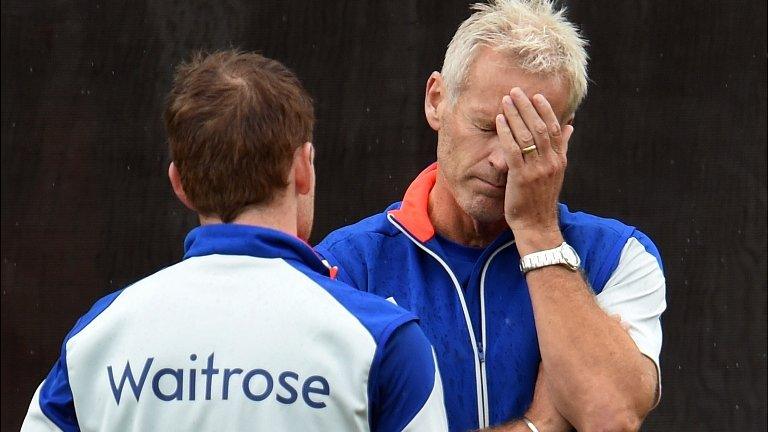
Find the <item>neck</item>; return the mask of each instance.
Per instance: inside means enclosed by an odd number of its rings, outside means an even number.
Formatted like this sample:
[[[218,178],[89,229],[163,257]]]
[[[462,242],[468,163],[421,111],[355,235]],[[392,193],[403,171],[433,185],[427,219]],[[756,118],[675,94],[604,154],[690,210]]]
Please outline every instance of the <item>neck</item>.
[[[429,194],[429,206],[428,210],[430,219],[437,233],[451,241],[463,245],[473,247],[486,247],[494,240],[508,227],[503,217],[498,222],[485,222],[477,220],[468,214],[458,205],[443,176],[438,173],[435,185]]]
[[[245,225],[265,227],[281,231],[297,237],[297,209],[296,202],[276,197],[275,200],[266,205],[254,206],[249,206],[233,220],[230,223]],[[201,225],[219,224],[224,223],[217,215],[204,215],[200,214],[199,217]],[[294,214],[294,218],[289,216]]]

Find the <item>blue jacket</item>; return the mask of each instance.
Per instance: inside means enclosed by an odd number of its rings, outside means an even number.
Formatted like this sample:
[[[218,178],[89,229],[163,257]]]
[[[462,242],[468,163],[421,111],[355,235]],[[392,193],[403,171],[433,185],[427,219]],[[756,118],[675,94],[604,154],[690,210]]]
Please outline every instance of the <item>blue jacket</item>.
[[[537,375],[540,356],[530,297],[525,280],[518,267],[519,256],[511,231],[507,231],[486,248],[475,266],[465,291],[460,287],[447,262],[427,213],[428,197],[436,179],[437,167],[435,163],[421,173],[408,189],[402,202],[392,204],[383,212],[331,233],[315,249],[332,264],[339,267],[339,279],[357,288],[392,300],[420,317],[420,324],[435,348],[444,386],[450,430],[461,431],[499,424],[522,415],[530,404]],[[599,294],[617,266],[623,249],[629,238],[635,238],[653,255],[658,258],[658,252],[648,238],[634,228],[613,220],[572,212],[560,205],[560,224],[566,241],[575,248],[582,260],[585,275],[594,292]]]

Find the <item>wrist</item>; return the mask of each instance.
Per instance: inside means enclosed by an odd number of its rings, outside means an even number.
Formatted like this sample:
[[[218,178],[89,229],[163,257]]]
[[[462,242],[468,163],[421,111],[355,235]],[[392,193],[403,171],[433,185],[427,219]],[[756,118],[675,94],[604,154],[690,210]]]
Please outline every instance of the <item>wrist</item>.
[[[552,229],[523,230],[513,231],[516,246],[521,257],[532,253],[555,248],[559,246],[564,242],[564,238],[558,226],[557,227]]]
[[[530,432],[530,430],[525,423],[521,420],[514,420],[514,421],[507,423],[503,427],[499,428],[499,432]],[[495,432],[497,429],[490,429]]]
[[[528,432],[536,431],[541,432],[567,432],[573,430],[567,422],[563,419],[561,417],[557,419],[551,417],[531,414],[530,411],[523,417],[515,422],[516,427],[513,431]],[[533,427],[529,426],[526,420],[531,423]]]
[[[532,420],[527,417],[522,417],[521,421],[526,427],[530,432],[541,432],[533,422]]]
[[[522,419],[519,419],[508,422],[501,426],[489,429],[489,431],[500,432],[531,432],[531,430]],[[541,432],[545,432],[540,429],[539,430]]]

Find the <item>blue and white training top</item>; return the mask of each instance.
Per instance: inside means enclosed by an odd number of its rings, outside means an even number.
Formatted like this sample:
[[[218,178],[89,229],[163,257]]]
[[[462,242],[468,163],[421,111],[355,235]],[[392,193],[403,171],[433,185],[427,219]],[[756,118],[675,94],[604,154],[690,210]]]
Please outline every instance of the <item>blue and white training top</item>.
[[[409,187],[402,202],[392,204],[383,212],[331,233],[317,248],[318,252],[339,269],[339,278],[358,289],[391,299],[419,317],[421,327],[434,346],[442,373],[450,431],[466,431],[500,424],[522,416],[531,403],[541,358],[531,300],[525,278],[519,268],[520,257],[510,230],[505,231],[476,257],[468,272],[455,268],[457,259],[438,236],[429,216],[429,195],[436,181],[438,166],[433,164],[422,172]],[[659,252],[650,239],[641,232],[616,220],[571,211],[564,205],[559,206],[559,220],[564,238],[581,256],[585,278],[596,295],[596,301],[607,313],[620,315],[638,349],[658,366],[662,339],[660,316],[665,309],[665,281]]]
[[[80,319],[64,341],[58,361],[35,394],[21,430],[106,430],[113,431],[190,430],[201,431],[244,430],[295,430],[348,431],[445,430],[447,426],[441,382],[431,346],[412,314],[378,297],[352,288],[327,276],[328,270],[311,248],[295,237],[271,229],[240,225],[226,224],[197,227],[186,238],[184,260],[98,301],[89,312]]]

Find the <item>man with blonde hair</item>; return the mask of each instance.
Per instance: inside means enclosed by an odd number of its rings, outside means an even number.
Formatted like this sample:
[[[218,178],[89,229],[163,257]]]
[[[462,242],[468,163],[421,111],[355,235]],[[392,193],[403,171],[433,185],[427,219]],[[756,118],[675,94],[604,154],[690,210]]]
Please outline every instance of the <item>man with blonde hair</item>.
[[[437,133],[437,162],[424,170],[409,187],[402,201],[391,205],[384,212],[330,234],[318,247],[320,254],[340,268],[339,277],[361,290],[378,294],[414,312],[435,348],[445,387],[445,401],[451,430],[460,431],[499,425],[501,431],[566,431],[572,426],[582,431],[637,430],[646,414],[657,404],[660,393],[658,359],[661,346],[660,314],[665,310],[665,280],[658,250],[645,234],[616,220],[574,212],[558,202],[575,113],[587,90],[585,39],[550,0],[497,0],[473,6],[476,12],[460,26],[448,48],[441,72],[433,72],[427,81],[424,104],[427,121]]]

